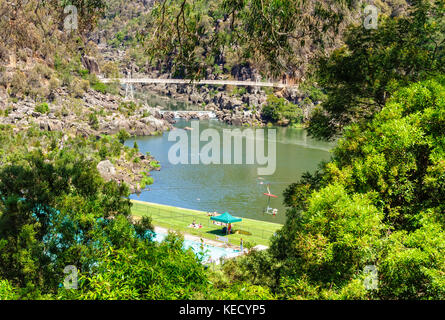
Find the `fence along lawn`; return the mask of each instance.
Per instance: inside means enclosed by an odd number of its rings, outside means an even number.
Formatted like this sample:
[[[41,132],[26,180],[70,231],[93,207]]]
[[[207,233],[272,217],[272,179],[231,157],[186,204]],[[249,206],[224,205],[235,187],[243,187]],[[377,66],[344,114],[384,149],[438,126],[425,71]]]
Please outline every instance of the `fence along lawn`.
[[[222,231],[223,226],[213,224],[206,212],[169,206],[134,200],[132,200],[132,214],[135,216],[148,216],[152,218],[153,225],[162,227],[199,236],[206,239],[217,240],[215,236],[226,236]],[[253,244],[260,244],[268,246],[270,237],[278,230],[282,227],[282,225],[263,221],[242,218],[242,222],[232,224],[233,230],[238,233],[227,235],[230,244],[239,245],[241,237],[244,241],[244,243],[249,242]],[[197,224],[201,224],[203,228],[197,229],[188,227],[194,222]]]

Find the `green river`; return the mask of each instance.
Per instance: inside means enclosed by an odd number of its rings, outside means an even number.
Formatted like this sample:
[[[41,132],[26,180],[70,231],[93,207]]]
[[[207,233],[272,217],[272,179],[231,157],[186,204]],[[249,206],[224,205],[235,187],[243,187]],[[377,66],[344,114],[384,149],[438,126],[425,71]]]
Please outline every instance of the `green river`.
[[[330,159],[330,151],[336,143],[321,142],[310,138],[304,129],[276,127],[276,170],[272,175],[258,176],[257,167],[265,167],[265,165],[247,164],[245,160],[246,146],[243,140],[243,164],[171,164],[168,157],[169,150],[177,142],[168,140],[169,132],[165,132],[162,136],[139,137],[127,141],[126,145],[133,146],[135,139],[142,153],[148,152],[161,162],[161,171],[151,173],[155,183],[140,194],[130,196],[133,199],[205,211],[222,213],[226,211],[235,216],[280,223],[285,223],[285,208],[282,193],[289,184],[297,181],[305,171],[314,172],[321,161]],[[236,127],[212,119],[199,121],[199,132],[209,128],[216,130],[222,136],[223,129],[235,129]],[[279,197],[270,199],[270,207],[279,209],[276,216],[263,213],[269,198],[263,194],[267,192],[267,184],[270,184],[271,193]],[[179,128],[191,127],[191,121],[179,120],[174,127]],[[192,131],[185,131],[191,142]],[[203,146],[209,142],[201,142],[199,147]],[[221,156],[223,153],[223,143],[221,142]]]

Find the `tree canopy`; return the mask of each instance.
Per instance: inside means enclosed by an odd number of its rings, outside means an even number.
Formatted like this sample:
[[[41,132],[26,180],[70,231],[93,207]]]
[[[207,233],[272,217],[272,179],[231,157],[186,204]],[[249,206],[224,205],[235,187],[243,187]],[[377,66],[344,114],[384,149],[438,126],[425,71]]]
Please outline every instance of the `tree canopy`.
[[[321,109],[313,115],[309,130],[311,134],[317,137],[330,139],[339,133],[345,125],[355,122],[366,121],[370,119],[381,110],[392,92],[413,82],[424,80],[445,72],[445,15],[444,1],[428,1],[420,0],[414,2],[407,15],[396,18],[385,16],[380,17],[377,29],[367,29],[362,26],[355,26],[350,28],[345,35],[345,45],[328,56],[321,57],[318,61],[316,71],[318,85],[327,93],[328,99],[323,104]]]
[[[312,49],[317,48],[321,50],[335,42],[337,32],[350,22],[356,7],[351,1],[337,0],[329,0],[313,2],[303,0],[248,0],[200,1],[178,0],[164,0],[155,5],[152,11],[152,17],[147,26],[148,31],[142,32],[149,53],[156,61],[165,62],[171,67],[176,75],[190,78],[205,77],[209,68],[213,68],[215,64],[225,64],[228,60],[241,58],[245,61],[255,61],[271,75],[279,76],[284,72],[292,73],[302,66],[308,55],[312,56]]]
[[[276,263],[280,263],[280,273],[274,284],[285,292],[284,297],[352,298],[415,299],[429,298],[443,299],[445,295],[444,269],[445,263],[445,220],[443,215],[445,199],[444,141],[445,79],[441,77],[435,79],[416,83],[395,92],[375,118],[362,127],[354,124],[348,127],[334,152],[332,161],[324,164],[316,174],[308,175],[298,183],[291,185],[285,193],[287,205],[292,207],[288,212],[285,226],[272,241],[271,253]],[[379,289],[367,291],[364,286],[365,268],[368,264],[378,268]]]
[[[316,85],[328,97],[312,117],[309,129],[312,135],[326,139],[342,134],[329,162],[322,163],[316,172],[306,174],[284,192],[284,203],[288,208],[284,227],[272,237],[270,250],[250,253],[212,271],[202,265],[202,255],[183,248],[182,236],[170,233],[162,243],[153,242],[153,228],[150,219],[133,220],[128,188],[124,183],[106,182],[99,174],[97,165],[100,160],[121,156],[134,162],[137,144],[131,149],[122,145],[130,136],[124,129],[115,136],[63,137],[63,132],[43,132],[34,124],[20,130],[14,125],[0,127],[0,299],[441,299],[445,299],[445,154],[444,0],[412,0],[405,16],[382,15],[377,29],[368,30],[354,22],[345,34],[344,45],[331,52],[339,39],[331,36],[351,23],[363,3],[338,0],[313,1],[299,0],[225,0],[221,2],[197,0],[164,0],[157,2],[147,21],[149,28],[135,37],[162,68],[182,77],[197,78],[213,72],[216,66],[248,60],[263,66],[268,77],[297,70],[305,58],[319,56],[315,68]],[[6,60],[3,46],[15,53],[25,47],[48,60],[67,82],[74,74],[87,75],[78,58],[63,60],[64,52],[73,53],[79,43],[63,44],[64,37],[57,32],[62,28],[65,5],[76,5],[80,20],[80,31],[67,36],[86,36],[106,7],[103,0],[73,1],[0,1],[0,33],[5,40],[0,50],[0,59]],[[275,123],[298,124],[303,116],[298,108],[281,97],[270,96],[262,112],[263,118]],[[79,274],[79,290],[67,290],[63,285],[66,266],[74,266]],[[48,104],[43,102],[34,106],[34,112],[50,113]],[[90,113],[90,125],[98,125],[97,115]],[[8,84],[8,94],[15,99],[15,87]],[[100,91],[101,83],[91,76],[92,84]],[[375,286],[369,287],[370,276],[375,276]],[[145,174],[141,185],[153,180]],[[121,32],[118,43],[126,38]],[[24,82],[16,77],[15,85]]]

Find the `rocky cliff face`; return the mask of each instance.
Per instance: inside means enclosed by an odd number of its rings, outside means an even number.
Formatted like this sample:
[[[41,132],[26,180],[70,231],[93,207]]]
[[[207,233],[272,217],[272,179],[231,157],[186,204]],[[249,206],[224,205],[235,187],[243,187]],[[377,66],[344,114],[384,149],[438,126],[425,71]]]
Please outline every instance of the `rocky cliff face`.
[[[53,93],[53,102],[40,104],[29,97],[20,100],[9,97],[5,90],[0,90],[0,124],[13,126],[13,131],[17,133],[36,126],[42,130],[62,132],[64,138],[60,141],[61,145],[71,136],[96,136],[98,140],[101,134],[112,135],[123,129],[131,135],[138,136],[155,135],[171,129],[172,125],[161,117],[157,109],[146,105],[137,105],[133,103],[123,101],[120,97],[108,94],[103,94],[90,89],[80,98],[74,98],[63,88],[57,88]],[[153,157],[132,151],[133,155],[129,161],[128,152],[124,150],[118,158],[113,160],[114,164],[109,160],[101,161],[98,166],[99,173],[107,180],[114,180],[120,183],[124,182],[129,186],[130,192],[140,192],[142,188],[141,182],[144,177],[143,172],[148,172],[159,169],[157,162]]]
[[[64,7],[57,1],[47,1],[43,6],[40,0],[29,1],[0,1],[0,128],[13,133],[41,132],[43,137],[52,137],[57,145],[69,147],[67,140],[74,145],[81,141],[89,141],[88,154],[95,161],[103,160],[113,162],[114,170],[103,171],[105,178],[128,183],[132,192],[140,189],[139,183],[145,177],[140,173],[157,169],[156,160],[128,147],[123,148],[118,138],[100,135],[113,135],[124,129],[131,135],[155,135],[171,128],[171,124],[160,117],[155,108],[146,105],[124,100],[120,97],[118,89],[112,90],[97,79],[96,75],[101,73],[102,59],[94,44],[85,40],[98,11],[93,9],[78,16],[79,20],[79,32],[64,30]],[[126,2],[134,8],[134,12],[143,12],[143,8],[151,6],[153,1],[147,0]],[[26,140],[20,147],[21,152],[30,151],[33,146]],[[50,141],[38,141],[38,145],[44,153]],[[114,147],[113,155],[97,148],[101,144],[105,149]],[[119,14],[119,2],[114,1],[112,7]],[[112,141],[116,145],[112,145],[102,140]],[[84,140],[81,136],[92,138]],[[129,21],[132,17],[124,17]],[[105,94],[100,92],[115,92]]]
[[[236,125],[263,126],[267,124],[261,115],[261,110],[267,103],[267,92],[257,87],[248,87],[244,89],[236,89],[236,95],[225,86],[214,87],[210,86],[202,86],[194,87],[189,85],[163,84],[157,84],[155,85],[144,85],[143,90],[148,90],[175,100],[195,105],[197,109],[214,112],[217,119],[226,123]],[[307,99],[308,94],[296,88],[288,88],[274,93],[276,96],[282,97],[295,104],[302,109],[304,121],[308,120],[312,111],[319,102],[314,103]],[[183,113],[178,115],[187,119],[201,119],[197,114]],[[168,113],[164,113],[163,116],[166,120],[172,116]]]
[[[217,87],[203,86],[197,87],[182,85],[161,85],[148,85],[147,89],[152,91],[157,94],[166,96],[178,101],[181,101],[195,105],[197,109],[214,112],[219,120],[223,121],[229,124],[234,124],[238,125],[247,124],[253,126],[262,126],[260,111],[262,106],[266,101],[266,95],[264,91],[253,88],[241,95],[233,95],[223,87]],[[193,114],[183,114],[190,118],[199,118],[193,116]],[[168,117],[168,114],[163,115]]]
[[[133,87],[141,97],[148,92],[188,104],[193,105],[195,110],[214,111],[218,119],[229,124],[255,126],[262,126],[266,124],[261,115],[262,108],[267,104],[267,95],[273,93],[272,89],[266,90],[259,87],[242,87],[202,85],[198,86],[179,84],[137,84]],[[139,66],[133,61],[129,60],[126,52],[104,44],[98,47],[105,61],[111,62],[119,66],[120,72],[124,77],[141,78],[173,78],[173,74],[160,72],[157,68],[147,66],[143,67]],[[308,95],[297,88],[293,88],[274,92],[276,94],[299,106],[302,110],[307,120],[314,106],[303,102]],[[243,81],[262,81],[258,71],[248,64],[239,64],[232,69],[231,78]],[[220,80],[227,79],[228,75],[224,76],[211,74],[205,79],[212,80]],[[187,114],[183,115],[188,118],[200,118]],[[164,113],[167,118],[171,116]]]
[[[62,88],[55,90],[53,102],[46,104],[49,108],[40,108],[30,97],[22,100],[9,99],[6,94],[0,95],[0,109],[3,115],[0,119],[1,124],[14,124],[20,129],[26,129],[33,123],[37,124],[43,130],[69,132],[86,136],[104,134],[115,134],[124,128],[130,135],[139,136],[155,135],[171,128],[171,124],[161,118],[156,109],[146,105],[136,105],[136,110],[128,110],[121,98],[108,94],[103,94],[89,89],[81,99],[74,99]]]

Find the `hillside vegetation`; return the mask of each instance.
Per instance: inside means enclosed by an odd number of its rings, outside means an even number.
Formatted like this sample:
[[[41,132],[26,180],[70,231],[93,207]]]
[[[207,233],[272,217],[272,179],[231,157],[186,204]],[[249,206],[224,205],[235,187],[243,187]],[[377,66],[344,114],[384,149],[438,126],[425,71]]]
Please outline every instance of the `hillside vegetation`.
[[[225,103],[226,99],[209,102],[206,90],[197,87],[198,97],[190,100],[192,104],[210,103],[209,108],[222,111],[226,114],[221,119],[233,124],[229,113],[254,112],[255,119],[242,119],[243,124],[252,125],[272,123],[278,125],[309,124],[309,119],[314,118],[311,133],[318,137],[333,137],[350,121],[356,121],[359,116],[346,114],[335,115],[331,113],[330,121],[323,121],[321,112],[316,107],[327,98],[324,93],[328,86],[319,84],[324,81],[315,74],[317,60],[328,58],[331,52],[344,46],[347,34],[349,38],[357,32],[348,29],[351,25],[362,32],[365,15],[363,10],[368,3],[361,1],[328,0],[324,1],[239,1],[235,0],[215,1],[165,0],[157,2],[147,1],[126,2],[120,1],[110,1],[104,17],[92,37],[109,56],[109,64],[127,74],[135,71],[139,75],[149,74],[153,77],[189,78],[259,80],[285,81],[300,86],[273,93],[278,97],[289,101],[287,110],[282,112],[265,98],[272,93],[248,89],[248,95],[235,95],[242,103]],[[392,20],[409,15],[412,6],[404,0],[392,1],[375,1],[374,5],[380,10],[380,19],[387,17]],[[154,87],[155,92],[190,101],[180,94],[188,89],[180,86],[170,86],[163,88]],[[123,56],[112,55],[110,48],[122,51]],[[272,108],[277,115],[269,117]],[[335,109],[327,104],[325,110]],[[324,132],[316,128],[326,127]],[[217,86],[210,90],[220,90]],[[230,92],[232,88],[224,88]]]
[[[104,0],[64,1],[64,5],[75,4],[80,12],[79,29],[68,32],[64,29],[64,13],[59,1],[0,1],[0,105],[1,112],[0,140],[0,299],[364,299],[402,300],[407,299],[445,299],[445,145],[444,0],[375,1],[383,13],[377,29],[364,29],[355,19],[363,3],[346,1],[248,0],[200,1],[183,0],[159,1],[110,1],[108,9]],[[99,67],[119,76],[121,66],[107,63],[94,41],[101,32],[111,47],[126,51],[130,63],[183,77],[201,77],[218,72],[227,75],[240,63],[251,65],[266,77],[310,78],[311,95],[323,101],[310,117],[310,133],[326,139],[342,135],[330,161],[321,164],[315,173],[308,173],[285,190],[286,222],[271,238],[269,251],[252,251],[214,271],[202,264],[204,252],[197,254],[184,249],[181,235],[172,233],[160,244],[152,241],[153,227],[148,217],[133,221],[128,184],[101,173],[132,168],[136,180],[144,186],[153,182],[147,173],[148,165],[158,167],[152,158],[121,144],[131,135],[121,127],[136,127],[151,134],[164,130],[165,123],[144,106],[117,98],[119,86],[101,84],[94,75]],[[270,95],[263,115],[284,125],[296,125],[304,115],[284,98]],[[79,274],[77,291],[64,288],[66,266],[74,266]],[[106,27],[104,31],[95,31],[98,22]]]

